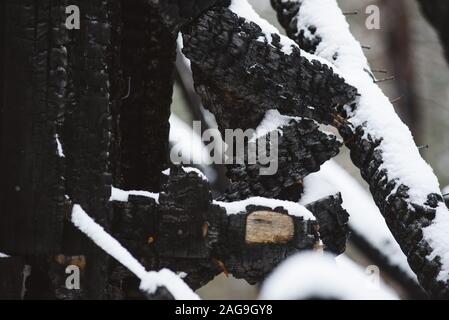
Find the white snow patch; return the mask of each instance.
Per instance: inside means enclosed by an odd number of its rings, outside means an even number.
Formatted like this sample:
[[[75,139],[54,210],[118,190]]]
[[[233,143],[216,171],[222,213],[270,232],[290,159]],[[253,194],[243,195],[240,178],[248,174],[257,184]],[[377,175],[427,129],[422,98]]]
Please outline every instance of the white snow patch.
[[[307,220],[316,220],[312,213],[307,209],[303,206],[297,203],[283,200],[265,198],[261,197],[252,197],[247,199],[239,201],[230,202],[226,202],[218,201],[214,200],[213,203],[222,207],[224,207],[228,215],[241,213],[246,211],[246,206],[251,205],[262,206],[270,208],[274,210],[277,207],[282,207],[287,210],[290,215],[295,216],[302,217]]]
[[[193,129],[180,119],[176,115],[172,114],[169,119],[170,125],[169,139],[172,145],[176,145],[180,146],[180,152],[182,156],[182,163],[197,164],[212,183],[216,178],[216,173],[207,164],[206,166],[207,161],[210,157],[209,153],[203,142],[201,137],[193,131]]]
[[[176,299],[196,300],[200,298],[183,282],[181,278],[169,270],[163,269],[158,272],[154,271],[147,272],[143,266],[114,238],[111,236],[99,225],[76,203],[72,210],[72,221],[75,226],[89,237],[93,242],[135,274],[141,281],[140,289],[153,294],[159,286],[165,286]]]
[[[320,171],[309,175],[304,180],[304,194],[301,199],[300,204],[305,205],[323,198],[340,192],[343,200],[342,206],[350,214],[349,223],[352,229],[356,232],[388,259],[390,264],[399,268],[404,272],[412,279],[417,280],[415,274],[411,269],[407,261],[407,258],[394,238],[379,210],[372,198],[352,176],[342,168],[334,160],[330,160],[321,166]]]
[[[9,258],[10,256],[0,252],[0,258]]]
[[[379,147],[383,154],[384,162],[380,168],[388,170],[388,180],[397,180],[399,184],[406,184],[409,188],[410,201],[422,205],[427,201],[427,195],[432,193],[441,194],[439,183],[432,169],[421,156],[409,129],[400,119],[396,113],[392,104],[373,80],[369,72],[370,68],[359,42],[355,40],[350,31],[347,21],[335,0],[301,0],[302,6],[297,18],[298,24],[298,30],[305,30],[311,25],[317,26],[317,33],[322,39],[315,54],[332,62],[338,69],[339,74],[343,76],[347,83],[357,88],[360,95],[357,109],[351,113],[349,109],[350,121],[355,127],[366,123],[365,134],[370,135],[375,139],[383,139]],[[449,210],[442,204],[437,211],[437,215],[432,224],[424,230],[424,239],[432,244],[434,251],[428,258],[432,259],[437,254],[441,256],[442,269],[438,280],[449,280],[449,238],[444,240],[443,230],[449,226]],[[337,60],[333,59],[334,53],[338,53]]]
[[[144,277],[140,285],[140,289],[147,292],[151,294],[156,292],[157,288],[163,286],[167,288],[176,300],[199,300],[199,296],[191,290],[186,283],[182,281],[181,277],[177,275],[170,270],[164,268],[157,272],[153,271],[148,272]]]
[[[109,201],[129,202],[128,201],[130,195],[148,197],[154,199],[158,204],[159,198],[159,194],[146,191],[134,190],[125,191],[115,187],[111,186],[111,195]]]
[[[196,173],[203,181],[208,181],[208,179],[206,175],[200,170],[198,168],[192,167],[186,167],[182,166],[183,171],[187,173],[192,172]],[[161,172],[165,175],[168,176],[169,176],[171,171],[169,167],[168,169],[167,169]]]
[[[58,134],[56,132],[55,137],[55,138],[57,145],[57,149],[59,157],[65,157],[62,146],[61,142],[60,142]]]
[[[348,260],[346,257],[342,256],[337,264],[332,255],[311,252],[297,254],[289,258],[280,264],[265,281],[262,287],[260,295],[260,299],[277,300],[292,300],[314,298],[336,298],[344,300],[374,300],[381,299],[394,300],[399,298],[389,288],[382,283],[378,286],[374,285],[363,269]]]
[[[282,136],[282,127],[289,124],[291,120],[300,120],[300,117],[293,117],[289,116],[281,115],[278,110],[274,109],[266,111],[264,118],[261,122],[256,129],[256,134],[250,140],[250,142],[254,142],[259,138],[264,136],[274,131],[278,131]]]

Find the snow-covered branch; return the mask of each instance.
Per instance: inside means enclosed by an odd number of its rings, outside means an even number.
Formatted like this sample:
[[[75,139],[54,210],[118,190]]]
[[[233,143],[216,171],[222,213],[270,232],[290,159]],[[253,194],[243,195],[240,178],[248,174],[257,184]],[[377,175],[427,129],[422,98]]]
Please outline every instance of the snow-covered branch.
[[[287,1],[279,0],[273,2],[281,18],[280,20],[292,38],[310,52],[327,60],[338,68],[338,72],[349,84],[357,89],[359,95],[353,104],[347,105],[342,115],[350,124],[339,127],[340,131],[350,149],[353,162],[361,169],[362,175],[369,184],[375,201],[385,218],[389,227],[405,253],[412,268],[417,274],[421,285],[432,295],[438,297],[447,297],[449,293],[449,239],[446,234],[449,229],[449,212],[443,201],[437,179],[428,164],[421,157],[409,129],[399,118],[389,100],[376,84],[360,45],[353,37],[343,14],[335,0],[295,0]]]
[[[330,160],[323,165],[319,172],[312,174],[305,178],[304,183],[304,193],[300,203],[306,206],[310,203],[327,196],[340,192],[343,199],[342,207],[349,213],[349,224],[351,231],[351,242],[373,261],[373,263],[379,266],[382,272],[386,272],[407,288],[410,294],[418,297],[422,295],[422,290],[417,283],[417,278],[407,262],[407,258],[392,235],[378,209],[369,193],[363,189],[359,182],[333,160]]]

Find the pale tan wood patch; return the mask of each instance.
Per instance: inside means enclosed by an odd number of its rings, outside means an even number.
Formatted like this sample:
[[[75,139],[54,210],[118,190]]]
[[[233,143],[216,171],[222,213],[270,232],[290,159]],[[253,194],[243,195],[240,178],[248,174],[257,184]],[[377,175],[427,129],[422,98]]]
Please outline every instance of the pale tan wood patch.
[[[255,211],[248,215],[246,226],[246,234],[245,239],[247,244],[261,244],[265,243],[284,244],[293,239],[294,235],[294,225],[292,217],[284,214],[268,211]]]

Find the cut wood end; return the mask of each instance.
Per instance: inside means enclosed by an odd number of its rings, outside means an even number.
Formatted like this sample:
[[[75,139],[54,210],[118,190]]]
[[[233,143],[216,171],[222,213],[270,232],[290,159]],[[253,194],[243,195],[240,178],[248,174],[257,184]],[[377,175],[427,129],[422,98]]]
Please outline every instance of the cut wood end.
[[[269,243],[276,244],[284,244],[292,240],[294,236],[294,228],[293,217],[280,213],[268,211],[257,211],[248,215],[247,219],[245,240],[247,244],[265,244]]]

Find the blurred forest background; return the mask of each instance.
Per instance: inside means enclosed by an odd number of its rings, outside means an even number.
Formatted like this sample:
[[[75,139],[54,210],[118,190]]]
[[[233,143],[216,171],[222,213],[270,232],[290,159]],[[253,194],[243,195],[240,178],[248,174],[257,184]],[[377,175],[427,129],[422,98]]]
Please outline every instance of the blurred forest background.
[[[344,12],[358,12],[358,15],[347,15],[352,32],[362,45],[368,47],[365,52],[373,70],[384,70],[388,72],[375,74],[379,78],[395,77],[394,79],[380,83],[381,87],[394,104],[403,121],[409,126],[419,146],[423,146],[421,153],[434,169],[442,187],[449,184],[449,139],[445,139],[449,132],[449,67],[443,56],[443,51],[436,33],[424,18],[415,0],[338,0]],[[197,292],[205,299],[248,299],[256,297],[257,289],[239,280],[226,278],[222,274]],[[172,108],[172,112],[190,127],[196,118],[188,106],[190,102],[178,81],[175,87]],[[283,33],[268,0],[249,0],[257,12],[273,24]],[[368,30],[364,24],[368,16],[365,12],[366,7],[373,4],[380,8],[381,18],[380,30]],[[356,169],[349,160],[349,152],[344,146],[336,160],[366,187]],[[370,261],[349,244],[346,254],[352,259],[363,265],[371,265]],[[401,288],[396,286],[397,291],[401,296]]]

